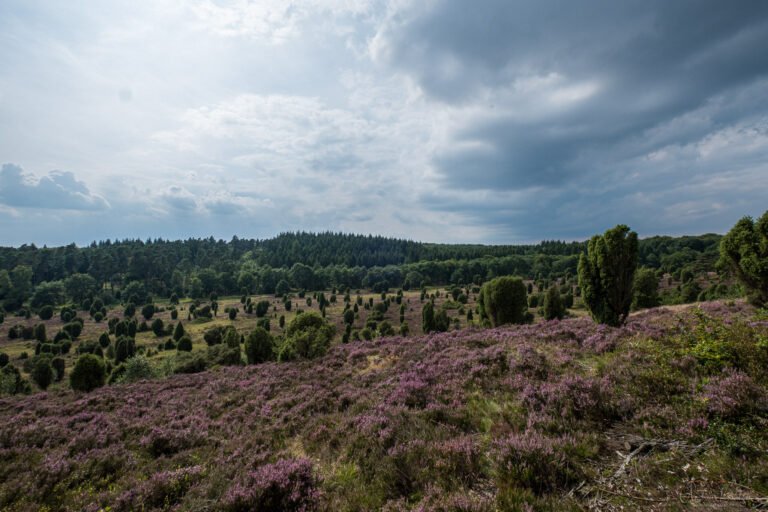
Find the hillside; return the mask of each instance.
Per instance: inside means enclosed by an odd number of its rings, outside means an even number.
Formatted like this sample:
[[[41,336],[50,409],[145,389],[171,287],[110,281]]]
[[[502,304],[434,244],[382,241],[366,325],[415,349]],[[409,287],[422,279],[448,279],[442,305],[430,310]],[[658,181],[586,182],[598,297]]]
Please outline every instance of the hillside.
[[[743,304],[715,302],[680,310],[659,308],[633,315],[621,330],[599,326],[584,318],[486,330],[470,329],[410,338],[391,337],[334,346],[326,356],[314,361],[218,368],[202,373],[100,388],[84,396],[68,390],[0,398],[0,507],[4,510],[318,510],[677,510],[681,509],[738,510],[765,502],[768,494],[768,341],[768,318]]]

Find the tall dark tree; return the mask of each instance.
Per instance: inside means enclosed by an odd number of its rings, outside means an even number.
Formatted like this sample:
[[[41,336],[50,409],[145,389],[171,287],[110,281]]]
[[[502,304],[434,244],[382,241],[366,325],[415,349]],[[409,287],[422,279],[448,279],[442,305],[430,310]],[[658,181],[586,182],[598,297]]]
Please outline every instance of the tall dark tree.
[[[559,286],[555,284],[550,287],[545,295],[543,308],[544,310],[544,316],[546,320],[561,319],[566,315],[566,309],[561,296]]]
[[[633,297],[634,274],[638,263],[638,235],[625,225],[618,225],[601,235],[595,235],[588,243],[587,252],[581,255],[578,267],[579,284],[584,302],[594,320],[603,324],[618,326],[624,323],[629,313]]]
[[[422,307],[422,329],[424,333],[429,333],[433,332],[437,330],[434,308],[433,302],[429,301]]]
[[[749,302],[759,307],[765,306],[768,302],[768,210],[755,223],[751,217],[741,218],[720,242],[720,263],[733,273],[746,290]]]

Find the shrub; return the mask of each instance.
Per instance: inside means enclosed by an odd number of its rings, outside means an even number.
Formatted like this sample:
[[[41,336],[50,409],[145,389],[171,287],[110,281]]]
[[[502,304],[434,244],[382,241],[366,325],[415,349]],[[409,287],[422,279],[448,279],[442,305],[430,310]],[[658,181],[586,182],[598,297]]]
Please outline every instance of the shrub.
[[[179,350],[177,351],[191,352],[193,347],[192,341],[189,336],[184,335],[178,340],[176,348]],[[173,342],[170,339],[171,345]]]
[[[135,352],[135,342],[133,338],[126,336],[120,336],[117,340],[115,346],[115,363],[120,363],[134,356]]]
[[[61,329],[68,334],[72,340],[78,338],[82,331],[82,323],[74,321],[70,321],[69,323],[65,324]]]
[[[262,318],[257,320],[257,326],[262,328],[266,330],[266,331],[270,331],[271,330],[270,319],[268,318]]]
[[[258,364],[264,362],[269,361],[274,359],[274,340],[267,330],[257,326],[246,338],[245,346],[245,350],[248,364]]]
[[[142,307],[141,313],[145,320],[149,320],[154,316],[155,312],[155,308],[154,304],[147,304]]]
[[[7,353],[0,353],[0,368],[4,367],[8,364],[10,359]]]
[[[561,319],[565,316],[566,312],[560,292],[559,287],[555,284],[549,288],[545,296],[543,308],[544,308],[544,316],[546,320]]]
[[[234,348],[224,344],[210,346],[207,351],[207,356],[210,363],[214,365],[218,364],[221,365],[227,365],[229,366],[242,364],[241,354],[239,346]]]
[[[435,320],[434,307],[433,303],[430,301],[423,306],[422,311],[422,329],[424,333],[430,333],[436,331],[436,324]]]
[[[528,305],[526,287],[521,278],[506,276],[502,276],[485,283],[481,288],[479,302],[481,316],[490,320],[493,327],[509,323],[521,324],[527,322],[527,311]]]
[[[39,310],[38,314],[40,319],[43,320],[48,320],[52,318],[54,313],[53,306],[49,305],[45,305]]]
[[[100,346],[105,349],[110,345],[111,341],[107,332],[103,332],[100,336],[98,341]]]
[[[435,331],[440,332],[445,332],[449,329],[450,325],[450,320],[447,313],[445,309],[441,308],[435,316]]]
[[[317,479],[314,474],[311,462],[307,459],[281,459],[274,463],[265,465],[250,473],[240,482],[233,484],[224,495],[222,504],[225,511],[232,512],[245,512],[254,510],[307,511],[317,509],[320,496]]]
[[[193,354],[185,352],[180,352],[176,357],[173,369],[173,373],[178,374],[190,374],[205,371],[207,364],[207,358],[202,354]]]
[[[22,378],[18,369],[13,365],[9,364],[0,369],[0,394],[6,394],[10,395],[21,394],[29,394],[32,390],[29,382]]]
[[[228,316],[230,320],[235,320],[236,317],[238,312],[238,309],[233,307],[234,308],[230,308],[228,312]]]
[[[134,316],[136,311],[136,305],[132,303],[128,303],[124,309],[124,315],[126,318],[130,318]]]
[[[171,310],[170,315],[172,320],[177,320],[178,318],[178,310],[176,310],[175,308]]]
[[[760,413],[768,411],[768,396],[763,388],[755,383],[750,376],[737,370],[727,369],[720,375],[715,377],[705,386],[703,395],[707,405],[707,409],[710,415],[733,420],[755,413]]]
[[[44,355],[35,357],[30,377],[44,391],[53,381],[55,377],[54,371],[51,365],[51,357],[48,355]]]
[[[496,467],[497,482],[502,500],[511,489],[529,489],[538,495],[564,488],[578,481],[582,474],[571,460],[569,454],[575,449],[575,443],[570,437],[548,438],[537,432],[527,431],[521,434],[512,434],[496,443],[494,460]]]
[[[162,337],[165,333],[165,328],[163,320],[157,317],[152,323],[151,328],[156,337]]]
[[[176,325],[172,336],[174,340],[178,342],[185,335],[185,331],[181,321],[179,321]]]
[[[584,302],[594,320],[601,323],[613,326],[620,326],[626,321],[633,298],[634,276],[638,258],[638,241],[637,234],[624,225],[619,225],[600,235],[596,235],[589,241],[586,254],[581,255],[578,266],[579,285]]]
[[[104,385],[106,376],[105,373],[105,367],[102,359],[92,354],[84,354],[79,357],[70,374],[70,384],[73,390],[88,392]]]
[[[221,326],[215,326],[205,331],[203,336],[205,341],[208,346],[213,346],[222,343],[224,338],[225,332],[228,329],[234,329],[230,326],[225,327]]]
[[[309,359],[321,356],[325,354],[335,333],[335,327],[327,322],[321,316],[314,312],[309,312],[299,315],[291,321],[286,330],[286,335],[279,349],[278,360],[289,360],[298,358]]]
[[[125,361],[124,366],[124,372],[119,381],[128,383],[151,379],[156,377],[156,373],[149,360],[142,355],[137,355]]]
[[[55,373],[55,381],[62,381],[65,374],[65,360],[60,357],[54,357],[51,361],[51,366]]]

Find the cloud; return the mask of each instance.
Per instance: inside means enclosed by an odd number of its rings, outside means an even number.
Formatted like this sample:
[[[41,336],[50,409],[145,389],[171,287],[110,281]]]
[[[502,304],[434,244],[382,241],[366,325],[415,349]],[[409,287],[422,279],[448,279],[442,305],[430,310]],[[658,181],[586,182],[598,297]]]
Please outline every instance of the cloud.
[[[110,207],[108,202],[100,196],[90,192],[84,182],[76,180],[74,173],[63,171],[52,171],[47,175],[37,179],[33,176],[24,173],[22,168],[13,164],[4,164],[0,170],[0,202],[7,206],[25,208],[59,209],[64,210],[106,210]]]

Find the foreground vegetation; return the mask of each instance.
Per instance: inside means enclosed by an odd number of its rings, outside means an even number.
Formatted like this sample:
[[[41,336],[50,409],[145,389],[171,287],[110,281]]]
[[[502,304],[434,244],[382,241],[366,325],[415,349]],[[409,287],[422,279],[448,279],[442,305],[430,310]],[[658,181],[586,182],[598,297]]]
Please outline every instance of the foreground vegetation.
[[[63,390],[0,399],[0,483],[0,506],[5,510],[444,510],[594,510],[708,508],[733,510],[764,503],[768,490],[768,315],[740,303],[710,303],[684,310],[656,309],[631,316],[622,329],[596,325],[586,318],[489,329],[470,329],[411,338],[388,337],[333,346],[325,356],[309,361],[214,368],[206,372],[101,388],[84,395]]]

